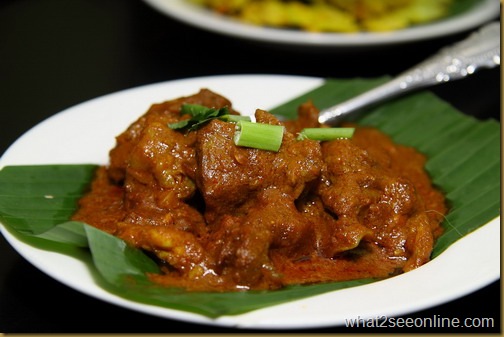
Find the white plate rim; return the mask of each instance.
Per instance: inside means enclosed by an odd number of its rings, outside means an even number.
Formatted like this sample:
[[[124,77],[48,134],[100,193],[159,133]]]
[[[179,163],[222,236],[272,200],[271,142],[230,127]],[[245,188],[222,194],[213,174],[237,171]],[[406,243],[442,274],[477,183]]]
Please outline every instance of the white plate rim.
[[[261,27],[243,23],[231,18],[216,14],[183,0],[142,0],[153,8],[170,17],[190,25],[206,30],[225,35],[252,40],[285,45],[319,47],[366,47],[413,42],[428,39],[442,37],[472,29],[500,16],[500,0],[483,0],[472,9],[459,15],[431,23],[392,32],[378,33],[357,33],[353,34],[339,33],[310,33],[290,30]]]
[[[213,319],[197,314],[133,302],[107,292],[95,283],[85,263],[68,256],[35,248],[17,239],[2,225],[0,230],[8,242],[17,252],[38,269],[58,281],[80,292],[112,304],[151,315],[193,323],[240,328],[273,329],[317,328],[344,325],[346,319],[404,315],[445,303],[475,291],[499,279],[500,275],[500,216],[458,241],[439,256],[419,269],[382,281],[353,288],[340,290],[235,316],[225,316]],[[113,145],[115,136],[140,115],[153,103],[192,94],[205,87],[222,94],[230,99],[236,108],[243,113],[252,113],[255,108],[268,109],[317,86],[323,82],[321,78],[266,74],[262,75],[232,75],[200,77],[157,83],[121,91],[93,99],[65,110],[45,120],[28,131],[15,142],[0,159],[0,168],[8,165],[66,163],[106,163],[109,146]],[[121,121],[108,129],[94,128],[93,133],[98,140],[94,143],[82,130],[93,125],[98,121],[116,120],[120,116]],[[61,142],[61,138],[77,133],[83,134],[76,141]],[[54,150],[50,152],[42,150],[52,143]],[[92,151],[99,145],[105,149],[101,152]],[[391,299],[388,295],[392,291],[396,294]],[[344,308],[336,305],[334,303],[344,303]],[[366,298],[365,302],[355,301],[360,298]],[[471,256],[467,257],[466,251],[471,251]],[[432,283],[432,277],[436,277],[436,282]],[[456,283],[463,278],[464,283]],[[112,138],[110,142],[103,137]]]

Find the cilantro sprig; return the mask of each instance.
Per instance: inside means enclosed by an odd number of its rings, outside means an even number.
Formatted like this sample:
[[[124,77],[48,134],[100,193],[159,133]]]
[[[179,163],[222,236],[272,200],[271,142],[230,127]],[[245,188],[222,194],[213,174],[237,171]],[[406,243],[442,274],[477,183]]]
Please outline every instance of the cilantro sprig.
[[[235,115],[231,115],[228,107],[216,108],[209,108],[201,105],[195,104],[183,104],[181,107],[181,115],[189,114],[191,118],[168,124],[171,129],[181,130],[182,129],[187,129],[187,131],[195,131],[204,124],[214,119],[221,119],[226,121],[235,122],[239,120],[246,120],[250,121],[250,117],[246,116]]]

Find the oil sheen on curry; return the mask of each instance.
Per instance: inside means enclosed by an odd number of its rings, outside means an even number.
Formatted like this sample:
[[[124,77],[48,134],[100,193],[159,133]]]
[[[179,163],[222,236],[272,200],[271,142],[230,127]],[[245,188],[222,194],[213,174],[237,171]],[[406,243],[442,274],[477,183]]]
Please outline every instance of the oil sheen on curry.
[[[188,117],[181,113],[181,106],[188,103],[216,108],[227,107],[237,115],[228,99],[207,89],[202,89],[196,94],[152,105],[144,114],[116,138],[116,145],[110,152],[110,162],[97,170],[90,190],[81,200],[73,219],[85,222],[122,239],[152,256],[161,267],[162,273],[148,275],[153,282],[170,287],[180,287],[192,291],[234,291],[254,289],[276,289],[293,284],[306,284],[367,278],[385,278],[415,269],[429,261],[434,242],[442,231],[440,224],[447,210],[443,194],[434,186],[424,168],[426,157],[412,148],[396,144],[378,129],[357,126],[352,137],[328,141],[298,140],[296,136],[302,128],[325,127],[317,122],[318,110],[310,101],[299,106],[297,120],[282,122],[265,110],[255,110],[256,122],[285,126],[282,143],[278,152],[238,146],[232,141],[236,125],[216,118],[194,131],[175,130],[167,126]]]

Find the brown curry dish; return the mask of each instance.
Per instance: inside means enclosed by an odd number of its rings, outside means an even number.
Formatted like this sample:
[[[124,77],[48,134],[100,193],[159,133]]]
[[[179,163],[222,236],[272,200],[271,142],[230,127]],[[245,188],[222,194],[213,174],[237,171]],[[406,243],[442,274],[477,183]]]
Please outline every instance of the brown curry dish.
[[[218,108],[227,106],[235,114],[228,99],[207,89],[202,89],[196,94],[152,105],[148,111],[116,138],[116,145],[110,152],[110,163],[98,169],[90,190],[79,202],[79,208],[73,217],[114,235],[145,251],[159,263],[162,273],[148,275],[153,282],[172,287],[181,287],[191,291],[231,291],[255,289],[277,289],[289,284],[305,284],[366,278],[385,278],[415,269],[429,261],[434,242],[442,231],[441,222],[447,209],[443,193],[434,187],[424,168],[426,157],[412,148],[396,144],[386,135],[374,128],[357,126],[353,138],[328,141],[297,140],[296,135],[303,127],[321,127],[317,121],[318,109],[309,101],[298,108],[298,119],[282,122],[265,110],[255,111],[256,122],[285,125],[286,129],[279,152],[236,146],[233,142],[234,124],[214,119],[195,131],[187,132],[172,129],[167,126],[187,117],[180,113],[181,104],[188,103]]]

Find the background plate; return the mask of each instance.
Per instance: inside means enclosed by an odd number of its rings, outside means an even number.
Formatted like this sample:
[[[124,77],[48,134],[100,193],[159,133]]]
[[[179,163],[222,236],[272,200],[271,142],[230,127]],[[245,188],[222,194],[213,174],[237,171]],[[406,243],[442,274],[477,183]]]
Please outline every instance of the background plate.
[[[364,47],[411,42],[449,35],[465,31],[476,27],[499,16],[500,10],[500,0],[483,0],[471,10],[456,16],[429,24],[421,25],[393,32],[379,33],[358,33],[354,34],[342,33],[313,33],[291,30],[260,27],[243,23],[237,20],[214,13],[190,3],[186,0],[143,0],[157,10],[171,17],[191,25],[207,30],[226,35],[258,41],[300,46],[351,47]]]

